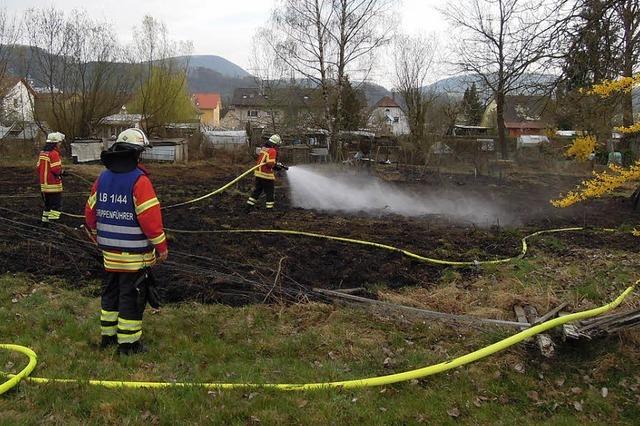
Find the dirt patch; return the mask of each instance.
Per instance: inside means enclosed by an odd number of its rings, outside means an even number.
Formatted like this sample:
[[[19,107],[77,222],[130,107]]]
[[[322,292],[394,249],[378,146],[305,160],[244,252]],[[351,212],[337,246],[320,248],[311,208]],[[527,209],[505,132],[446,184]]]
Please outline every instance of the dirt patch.
[[[285,179],[279,180],[276,195],[277,210],[270,212],[262,210],[246,215],[242,212],[253,180],[247,179],[223,194],[195,204],[165,211],[165,227],[192,230],[253,229],[292,229],[373,241],[397,246],[423,255],[452,260],[482,260],[513,256],[519,252],[521,237],[532,231],[552,227],[577,226],[613,227],[638,224],[640,217],[624,197],[604,198],[558,211],[549,204],[549,199],[573,187],[580,179],[566,176],[519,176],[506,180],[460,175],[431,175],[421,182],[394,182],[415,192],[454,191],[492,200],[519,220],[519,227],[484,226],[454,221],[444,215],[410,218],[394,215],[368,214],[334,214],[291,208]],[[384,250],[298,236],[227,234],[184,234],[169,232],[171,262],[157,269],[158,279],[168,301],[192,300],[238,304],[250,302],[275,301],[275,296],[290,300],[304,297],[304,290],[313,287],[335,288],[420,286],[429,289],[441,279],[444,268],[424,264]],[[27,272],[44,277],[58,276],[79,287],[101,276],[100,254],[82,242],[82,231],[71,229],[82,225],[82,220],[65,217],[62,223],[70,227],[41,228],[38,219],[41,207],[35,173],[29,168],[4,168],[0,178],[0,207],[10,210],[0,210],[0,272]],[[239,166],[203,165],[179,166],[150,165],[152,179],[163,204],[167,205],[207,193],[232,179],[246,168]],[[606,247],[636,252],[637,240],[630,235],[595,233],[556,234],[539,248],[563,255],[572,247]],[[72,175],[65,180],[64,211],[81,213],[90,187],[86,180]],[[74,166],[70,170],[92,181],[101,168]],[[468,267],[458,271],[462,279],[481,272]]]

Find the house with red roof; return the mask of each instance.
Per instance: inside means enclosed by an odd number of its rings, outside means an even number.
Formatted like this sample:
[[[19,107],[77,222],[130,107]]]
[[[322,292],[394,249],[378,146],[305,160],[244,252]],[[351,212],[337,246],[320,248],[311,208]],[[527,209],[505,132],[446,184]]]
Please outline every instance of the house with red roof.
[[[504,114],[503,112],[505,129],[509,137],[515,138],[524,135],[544,135],[546,129],[553,129],[555,126],[555,122],[552,109],[553,104],[548,96],[516,95],[505,96]],[[497,106],[495,100],[492,100],[487,107],[482,120],[482,125],[488,127],[497,127]]]
[[[195,105],[199,111],[201,124],[207,127],[216,128],[220,126],[220,113],[222,106],[221,97],[219,93],[194,93],[192,97]]]
[[[386,134],[397,136],[409,134],[409,125],[405,114],[400,105],[391,96],[383,96],[374,106],[369,117],[369,124],[371,128],[379,129],[377,133]]]

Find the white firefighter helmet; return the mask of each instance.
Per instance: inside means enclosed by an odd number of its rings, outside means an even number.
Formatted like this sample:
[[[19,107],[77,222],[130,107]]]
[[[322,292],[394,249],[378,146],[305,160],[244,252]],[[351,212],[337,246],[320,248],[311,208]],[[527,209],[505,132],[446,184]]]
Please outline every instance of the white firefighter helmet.
[[[115,144],[125,145],[131,148],[139,150],[143,150],[151,146],[148,139],[144,132],[140,129],[136,128],[131,128],[123,131],[119,134],[116,140]]]
[[[52,132],[47,135],[47,138],[46,142],[49,143],[60,143],[64,141],[65,137],[66,136],[62,133],[58,132]]]
[[[274,134],[269,138],[268,142],[269,142],[274,145],[278,146],[282,144],[282,142],[281,138],[278,134]]]

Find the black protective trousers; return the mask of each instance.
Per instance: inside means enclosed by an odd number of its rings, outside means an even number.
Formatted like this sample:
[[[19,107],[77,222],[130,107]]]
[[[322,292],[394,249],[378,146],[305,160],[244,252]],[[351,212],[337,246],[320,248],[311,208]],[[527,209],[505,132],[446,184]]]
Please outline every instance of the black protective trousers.
[[[266,208],[269,209],[274,207],[275,203],[275,181],[273,180],[256,177],[255,180],[255,186],[253,191],[250,197],[247,202],[250,206],[255,206],[262,192],[264,192],[266,196]]]
[[[142,319],[147,300],[140,296],[139,290],[142,286],[147,273],[146,269],[135,272],[107,272],[103,282],[101,304],[101,335],[106,336],[113,336],[117,335],[118,343],[133,343],[141,339],[142,331]]]
[[[60,219],[62,203],[62,192],[57,192],[49,193],[41,192],[44,203],[44,208],[42,216],[42,222],[47,222],[50,220],[56,220]]]

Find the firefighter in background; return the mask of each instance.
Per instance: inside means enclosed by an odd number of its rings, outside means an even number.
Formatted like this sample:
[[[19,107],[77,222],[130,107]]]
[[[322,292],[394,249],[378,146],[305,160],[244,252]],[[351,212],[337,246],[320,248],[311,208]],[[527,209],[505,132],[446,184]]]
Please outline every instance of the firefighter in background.
[[[120,355],[148,351],[141,342],[143,313],[147,302],[146,296],[153,281],[149,267],[166,260],[168,255],[168,248],[163,226],[160,204],[147,173],[139,163],[140,154],[150,145],[146,136],[140,129],[131,128],[122,132],[109,150],[102,153],[101,159],[107,170],[103,171],[94,184],[85,208],[86,225],[94,241],[102,251],[106,276],[103,284],[101,303],[101,348],[117,344]]]
[[[39,155],[37,166],[41,191],[44,204],[44,208],[41,219],[43,223],[49,223],[50,221],[59,220],[61,215],[62,195],[63,187],[62,182],[62,178],[65,174],[62,167],[60,151],[60,144],[65,140],[65,135],[58,132],[48,134],[45,146]]]
[[[275,204],[275,171],[289,169],[281,163],[277,162],[277,149],[282,143],[280,136],[274,133],[266,142],[258,155],[257,164],[261,166],[254,171],[255,181],[255,188],[247,202],[246,212],[252,211],[263,191],[266,196],[266,209],[270,210],[274,208]]]

